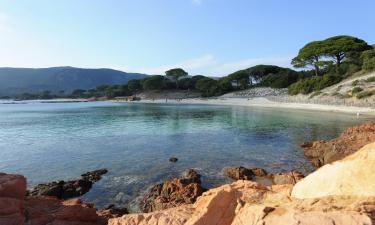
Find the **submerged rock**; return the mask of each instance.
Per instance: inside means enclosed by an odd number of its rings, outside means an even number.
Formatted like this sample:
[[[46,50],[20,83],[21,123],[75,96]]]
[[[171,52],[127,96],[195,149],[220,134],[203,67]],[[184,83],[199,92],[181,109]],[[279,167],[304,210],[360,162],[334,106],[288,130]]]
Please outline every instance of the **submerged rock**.
[[[100,170],[97,170],[85,173],[81,175],[81,178],[75,180],[67,181],[55,181],[50,183],[44,184],[40,184],[36,186],[31,190],[28,193],[29,196],[51,196],[56,197],[59,199],[66,199],[78,197],[83,195],[89,191],[92,187],[93,183],[94,183],[100,180],[102,175],[108,172],[105,168]]]
[[[169,161],[174,163],[178,161],[178,158],[174,157],[171,157],[169,160]]]
[[[189,169],[182,178],[174,178],[163,183],[155,185],[143,198],[140,204],[141,208],[143,212],[150,212],[169,208],[179,206],[185,204],[190,204],[195,202],[198,196],[202,195],[202,193],[206,190],[200,186],[201,183],[200,176],[195,170]]]
[[[329,141],[316,141],[312,142],[304,143],[300,146],[304,149],[304,155],[311,160],[312,164],[316,167],[320,167],[328,163],[331,163],[337,160],[342,159],[347,156],[355,152],[359,149],[365,145],[370,143],[375,142],[375,124],[374,122],[356,126],[349,128],[342,133],[340,137]]]

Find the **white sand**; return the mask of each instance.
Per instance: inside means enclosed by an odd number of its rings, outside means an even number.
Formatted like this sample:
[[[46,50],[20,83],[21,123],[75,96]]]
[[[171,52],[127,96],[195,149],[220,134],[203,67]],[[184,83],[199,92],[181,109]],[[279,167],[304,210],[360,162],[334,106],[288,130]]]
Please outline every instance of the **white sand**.
[[[142,100],[138,102],[143,103],[152,103],[156,104],[160,103],[181,104],[199,104],[222,105],[243,106],[254,107],[279,108],[306,110],[335,112],[346,113],[357,115],[358,112],[361,115],[366,115],[375,116],[375,108],[355,107],[344,106],[332,105],[308,104],[300,103],[286,103],[274,102],[262,97],[258,97],[253,99],[239,98],[228,98],[206,99],[184,99],[181,101],[171,100],[165,101],[165,99],[149,100]]]

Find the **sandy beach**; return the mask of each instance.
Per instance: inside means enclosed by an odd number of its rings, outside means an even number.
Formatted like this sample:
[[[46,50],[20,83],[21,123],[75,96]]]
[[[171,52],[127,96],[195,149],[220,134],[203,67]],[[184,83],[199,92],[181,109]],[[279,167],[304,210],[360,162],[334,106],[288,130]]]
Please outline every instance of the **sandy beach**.
[[[218,105],[244,106],[253,107],[279,108],[300,110],[319,111],[334,112],[364,115],[375,116],[375,108],[363,107],[346,106],[330,105],[312,104],[300,103],[289,103],[275,102],[271,101],[266,98],[262,97],[258,97],[249,99],[243,98],[209,98],[205,99],[201,98],[183,99],[180,101],[168,99],[166,103],[166,99],[159,99],[151,100],[147,99],[139,101],[140,103],[161,104],[159,103],[180,104],[195,104]]]

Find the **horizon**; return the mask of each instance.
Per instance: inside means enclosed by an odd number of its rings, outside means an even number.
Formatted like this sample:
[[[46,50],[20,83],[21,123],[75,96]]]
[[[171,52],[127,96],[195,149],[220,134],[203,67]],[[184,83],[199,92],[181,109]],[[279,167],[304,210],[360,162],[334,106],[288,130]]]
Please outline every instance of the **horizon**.
[[[0,67],[25,68],[73,67],[90,69],[101,68],[114,69],[129,73],[142,73],[151,75],[162,74],[169,69],[177,67],[183,68],[191,75],[200,74],[215,77],[221,77],[236,71],[260,64],[281,66],[291,68],[290,61],[306,43],[338,35],[351,35],[364,40],[371,45],[375,44],[375,31],[369,30],[375,18],[371,11],[375,6],[375,2],[368,0],[362,0],[354,4],[349,2],[327,2],[320,0],[310,3],[292,1],[288,4],[278,2],[274,0],[270,2],[250,2],[243,0],[231,4],[225,1],[201,0],[165,1],[161,2],[125,1],[118,3],[114,1],[68,1],[51,3],[45,0],[27,1],[14,1],[2,0],[0,6]],[[341,20],[336,24],[329,22],[339,16]]]

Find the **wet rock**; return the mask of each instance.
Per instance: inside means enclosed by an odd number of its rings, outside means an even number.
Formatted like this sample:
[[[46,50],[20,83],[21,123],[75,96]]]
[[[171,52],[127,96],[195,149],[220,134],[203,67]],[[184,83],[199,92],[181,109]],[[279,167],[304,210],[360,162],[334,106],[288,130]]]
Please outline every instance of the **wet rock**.
[[[100,180],[102,175],[108,172],[105,168],[100,170],[96,170],[82,174],[80,178],[76,180],[66,181],[55,181],[50,183],[44,184],[40,184],[36,186],[31,190],[28,193],[29,196],[51,196],[56,197],[59,199],[68,199],[78,197],[83,195],[89,191],[92,187],[93,183],[94,183]]]
[[[261,168],[250,168],[251,172],[256,176],[261,177],[265,177],[269,175],[267,171]]]
[[[223,173],[230,178],[231,178],[235,180],[251,180],[253,179],[255,175],[252,170],[248,169],[244,167],[240,166],[241,167],[228,167],[224,168],[224,169]]]
[[[155,185],[142,199],[140,205],[143,212],[150,212],[165,209],[182,205],[194,203],[198,197],[202,195],[205,190],[201,185],[200,175],[194,170],[190,169],[185,174],[182,178],[174,178],[163,183]]]
[[[169,161],[174,163],[178,161],[178,158],[174,157],[171,157],[169,160]]]
[[[326,164],[342,159],[347,156],[355,152],[361,148],[365,145],[370,143],[375,142],[375,124],[374,122],[356,126],[349,128],[342,133],[340,137],[329,141],[316,141],[303,144],[304,153],[306,156],[312,163],[315,167],[320,167]]]

